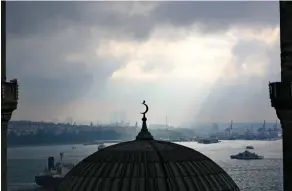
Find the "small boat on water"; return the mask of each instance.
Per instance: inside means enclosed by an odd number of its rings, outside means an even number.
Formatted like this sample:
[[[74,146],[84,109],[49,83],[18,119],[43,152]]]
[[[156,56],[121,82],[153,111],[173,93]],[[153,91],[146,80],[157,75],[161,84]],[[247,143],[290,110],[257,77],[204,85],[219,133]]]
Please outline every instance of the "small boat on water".
[[[246,149],[254,149],[254,147],[252,146],[247,146]]]
[[[199,138],[198,143],[205,144],[212,144],[221,142],[217,139],[213,138],[208,138],[204,139],[200,139]]]
[[[44,171],[35,176],[35,183],[39,186],[46,189],[53,189],[57,187],[63,179],[66,174],[74,167],[74,164],[68,163],[63,163],[63,153],[64,152],[60,153],[60,162],[54,164],[54,157],[49,157],[48,160],[48,165],[44,170]]]
[[[103,143],[99,145],[98,146],[98,151],[106,147]]]
[[[244,152],[236,154],[237,155],[233,155],[229,156],[231,157],[231,159],[248,160],[256,160],[265,158],[262,156],[260,156],[255,153],[253,153],[247,150],[244,151]]]

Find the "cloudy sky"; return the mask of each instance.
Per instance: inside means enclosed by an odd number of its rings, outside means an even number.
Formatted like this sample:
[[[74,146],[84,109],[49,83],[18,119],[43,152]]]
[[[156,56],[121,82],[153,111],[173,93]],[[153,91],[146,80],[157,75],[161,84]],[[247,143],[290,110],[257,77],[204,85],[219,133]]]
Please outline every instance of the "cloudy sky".
[[[268,120],[275,121],[276,117],[274,109],[270,105],[268,93],[268,82],[280,80],[279,19],[278,2],[79,2],[7,2],[7,79],[18,77],[20,85],[20,97],[18,109],[13,115],[13,120],[64,121],[71,117],[77,122],[108,121],[111,117],[113,111],[124,111],[131,123],[141,119],[139,112],[144,110],[141,101],[145,99],[150,108],[148,118],[150,123],[165,123],[165,115],[171,124],[179,124],[186,121],[209,122],[226,122],[231,120],[244,122]]]

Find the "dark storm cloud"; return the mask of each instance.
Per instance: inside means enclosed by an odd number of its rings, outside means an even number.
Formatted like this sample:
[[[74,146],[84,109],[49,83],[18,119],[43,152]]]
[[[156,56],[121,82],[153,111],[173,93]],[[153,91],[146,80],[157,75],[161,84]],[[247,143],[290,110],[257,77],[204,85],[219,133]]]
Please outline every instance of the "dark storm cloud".
[[[159,23],[168,22],[176,26],[185,26],[190,25],[195,22],[199,23],[204,29],[215,30],[221,29],[225,29],[231,26],[238,25],[257,25],[264,26],[262,25],[274,26],[279,23],[279,17],[278,2],[250,2],[246,1],[242,2],[239,1],[235,2],[228,1],[224,2],[218,2],[220,1],[213,2],[209,1],[205,2],[201,1],[202,2],[165,2],[159,6],[153,13],[152,17],[156,17]]]
[[[59,105],[68,103],[84,97],[93,87],[102,93],[102,89],[108,78],[117,68],[121,66],[119,61],[112,59],[105,59],[94,57],[94,43],[90,47],[90,40],[83,36],[81,32],[71,31],[63,33],[59,33],[59,36],[52,36],[25,38],[23,40],[18,38],[7,40],[7,71],[8,77],[17,77],[20,84],[20,105],[24,102],[42,106],[49,104]],[[81,56],[81,58],[73,58],[77,56]]]
[[[79,98],[85,96],[92,84],[92,78],[91,74],[83,69],[83,63],[77,63],[73,65],[71,62],[71,67],[67,67],[63,70],[62,75],[48,76],[42,76],[37,74],[29,76],[22,77],[20,80],[20,87],[21,101],[29,102],[32,104],[46,105],[47,104],[55,104],[55,105],[67,103],[69,101],[73,101]]]
[[[222,30],[234,25],[278,25],[278,2],[208,2],[159,2],[156,8],[146,17],[142,15],[135,15],[131,16],[121,13],[116,10],[109,9],[112,5],[121,6],[121,9],[125,9],[125,13],[129,13],[133,6],[133,2],[7,2],[7,30],[9,35],[30,35],[38,33],[49,33],[74,25],[84,27],[92,26],[105,27],[116,33],[120,32],[129,36],[132,35],[137,38],[145,38],[154,28],[165,24],[169,24],[180,27],[186,27],[196,22],[204,29],[210,31]]]
[[[48,37],[38,38],[39,37],[23,39],[9,39],[7,42],[7,73],[8,77],[17,77],[20,84],[20,106],[23,101],[38,105],[55,104],[65,103],[67,101],[72,101],[84,96],[93,83],[92,78],[92,74],[88,69],[85,61],[67,61],[65,58],[68,53],[77,53],[85,42],[85,40],[75,41],[61,36],[57,38]]]
[[[84,96],[92,86],[93,82],[92,74],[87,69],[84,63],[71,63],[62,67],[58,67],[58,63],[54,63],[54,65],[41,68],[43,65],[38,66],[34,63],[21,63],[21,59],[13,59],[19,62],[18,69],[17,66],[12,64],[8,65],[8,71],[19,79],[20,87],[20,104],[23,101],[42,106],[48,104],[55,104],[53,105],[65,104],[68,102],[73,101],[80,98]],[[50,62],[58,62],[58,60],[51,59]],[[46,61],[44,61],[47,64],[51,64]],[[41,58],[39,62],[43,61]],[[63,62],[59,64],[65,64]],[[23,67],[19,66],[23,64]]]
[[[208,32],[217,32],[237,25],[260,26],[278,26],[278,2],[158,2],[153,2],[158,5],[148,16],[140,15],[127,15],[133,6],[133,2],[17,2],[8,1],[7,6],[7,24],[6,28],[8,37],[7,42],[7,65],[8,75],[18,77],[20,84],[20,111],[22,102],[45,106],[47,104],[61,104],[79,99],[85,95],[93,86],[101,91],[103,86],[114,71],[123,66],[121,61],[105,58],[92,58],[93,53],[97,47],[101,37],[97,33],[93,39],[89,31],[93,28],[103,31],[111,37],[133,38],[137,40],[145,40],[154,29],[166,25],[171,25],[175,27],[187,27],[195,23]],[[246,54],[244,51],[246,42],[240,42],[237,48],[235,47],[234,52],[240,60]],[[237,87],[228,88],[219,91],[215,90],[213,94],[229,96]],[[65,60],[66,55],[79,55],[84,55],[81,59]],[[112,5],[119,6],[122,11],[111,9]],[[153,70],[156,66],[150,65],[144,70]],[[215,101],[212,108],[215,108],[217,99],[210,97]],[[246,94],[240,87],[238,93]],[[206,108],[212,107],[212,104],[206,104]],[[261,45],[255,45],[261,49]],[[141,4],[152,4],[152,2],[146,3]]]
[[[8,35],[34,35],[38,33],[50,33],[56,30],[56,27],[64,27],[64,25],[58,25],[58,19],[62,22],[67,20],[68,17],[74,20],[78,19],[79,9],[76,9],[78,4],[77,2],[70,2],[72,3],[64,2],[37,2],[33,1],[29,2],[22,1],[20,2],[8,1],[7,3],[6,28]]]
[[[65,28],[76,27],[105,27],[109,29],[115,30],[119,29],[119,31],[113,31],[116,33],[124,31],[124,29],[130,23],[139,29],[139,15],[135,20],[129,19],[127,15],[119,14],[118,12],[109,10],[113,2],[7,2],[7,29],[8,35],[19,37],[35,35],[43,35],[56,32]],[[113,4],[127,4],[131,5],[133,2],[116,2]]]

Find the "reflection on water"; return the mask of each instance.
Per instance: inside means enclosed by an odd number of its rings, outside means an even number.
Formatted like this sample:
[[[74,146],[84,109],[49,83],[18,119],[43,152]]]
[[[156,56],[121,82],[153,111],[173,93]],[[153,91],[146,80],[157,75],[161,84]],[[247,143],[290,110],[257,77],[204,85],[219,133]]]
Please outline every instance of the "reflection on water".
[[[281,139],[277,141],[223,141],[217,144],[211,144],[207,145],[190,142],[178,143],[197,150],[209,157],[221,166],[230,175],[240,188],[242,191],[257,191],[261,190],[270,191],[283,191],[282,164],[282,144]],[[73,145],[77,148],[72,150],[72,145],[64,145],[60,146],[50,146],[30,147],[8,148],[8,174],[9,188],[12,190],[44,190],[37,187],[34,183],[34,176],[44,169],[44,166],[47,165],[47,156],[54,156],[58,161],[59,153],[64,151],[64,160],[67,162],[77,163],[87,156],[97,151],[97,145],[91,145],[86,146],[82,145]],[[234,160],[230,159],[230,155],[243,151],[248,144],[254,146],[254,152],[264,156],[266,158],[262,160],[253,160],[249,161],[241,160]]]

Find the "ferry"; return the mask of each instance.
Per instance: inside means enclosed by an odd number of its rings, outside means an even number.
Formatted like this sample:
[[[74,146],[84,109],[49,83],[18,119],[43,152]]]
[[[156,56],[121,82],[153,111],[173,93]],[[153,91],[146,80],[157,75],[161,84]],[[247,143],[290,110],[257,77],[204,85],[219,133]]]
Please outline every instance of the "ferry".
[[[247,150],[243,151],[245,152],[239,153],[236,155],[231,155],[230,158],[232,159],[247,160],[256,160],[265,158],[262,156],[260,156],[255,153],[253,153]]]

